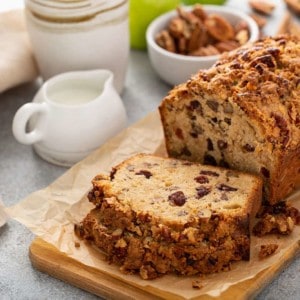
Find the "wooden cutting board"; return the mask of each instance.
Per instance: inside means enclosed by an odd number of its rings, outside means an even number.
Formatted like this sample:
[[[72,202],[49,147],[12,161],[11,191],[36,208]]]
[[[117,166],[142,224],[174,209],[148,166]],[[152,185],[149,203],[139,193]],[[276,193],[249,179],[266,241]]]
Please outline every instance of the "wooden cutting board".
[[[32,243],[30,247],[29,253],[31,261],[34,267],[41,271],[61,280],[106,299],[136,299],[140,300],[149,299],[183,299],[180,297],[174,297],[174,295],[166,294],[157,295],[154,291],[144,290],[130,285],[109,275],[103,273],[97,269],[85,265],[65,255],[50,244],[37,237]],[[255,278],[242,282],[227,289],[218,299],[226,300],[239,299],[247,299],[255,297],[265,286],[273,280],[286,265],[290,262],[300,249],[300,243],[298,243],[288,249],[284,254],[283,259],[279,261],[271,267],[259,273]],[[200,296],[192,300],[217,299],[209,296]]]

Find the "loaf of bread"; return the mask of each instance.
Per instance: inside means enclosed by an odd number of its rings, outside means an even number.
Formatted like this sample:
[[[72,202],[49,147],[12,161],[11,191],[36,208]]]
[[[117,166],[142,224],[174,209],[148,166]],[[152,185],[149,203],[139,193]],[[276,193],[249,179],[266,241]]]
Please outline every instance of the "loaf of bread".
[[[264,199],[270,203],[274,204],[286,197],[300,182],[300,42],[296,37],[281,36],[276,38],[264,38],[247,47],[241,48],[225,56],[210,69],[201,71],[185,83],[173,88],[163,100],[160,106],[160,111],[168,154],[171,157],[213,165],[223,166],[259,175],[264,179]]]
[[[172,272],[189,275],[199,273],[210,273],[230,269],[230,262],[249,259],[250,247],[250,234],[249,225],[250,219],[256,212],[260,205],[262,189],[262,180],[258,177],[240,172],[173,159],[143,154],[139,154],[130,158],[114,168],[109,176],[101,175],[96,176],[93,181],[93,187],[88,196],[89,200],[95,204],[95,208],[91,211],[81,223],[75,226],[75,232],[82,238],[93,243],[97,247],[107,253],[109,260],[121,266],[123,272],[138,273],[144,279],[151,279],[164,274]]]

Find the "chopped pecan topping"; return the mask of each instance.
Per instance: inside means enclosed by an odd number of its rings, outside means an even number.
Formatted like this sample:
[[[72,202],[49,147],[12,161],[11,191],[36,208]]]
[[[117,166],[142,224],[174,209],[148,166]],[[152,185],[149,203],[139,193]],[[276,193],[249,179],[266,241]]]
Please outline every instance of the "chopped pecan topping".
[[[274,118],[276,125],[276,126],[280,128],[280,134],[283,146],[286,146],[289,140],[289,131],[288,127],[287,122],[283,117],[278,114],[274,113],[272,113],[271,116],[272,117]]]
[[[253,60],[250,65],[252,67],[257,67],[255,66],[259,63],[261,63],[265,65],[269,68],[274,68],[276,66],[274,62],[273,57],[271,54],[267,54],[258,57]]]

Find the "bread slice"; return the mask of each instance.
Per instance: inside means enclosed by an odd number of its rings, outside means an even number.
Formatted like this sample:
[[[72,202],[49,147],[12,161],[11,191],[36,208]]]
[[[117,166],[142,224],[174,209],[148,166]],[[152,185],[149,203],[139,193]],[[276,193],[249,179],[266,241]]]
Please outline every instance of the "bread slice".
[[[264,179],[264,197],[270,204],[274,204],[282,200],[300,184],[300,41],[297,37],[282,36],[275,38],[268,38],[258,41],[252,45],[237,50],[229,54],[208,70],[203,70],[186,82],[172,89],[164,99],[160,107],[160,112],[165,135],[166,146],[169,156],[176,158],[225,167],[259,175]]]
[[[262,182],[258,177],[217,167],[205,166],[191,162],[143,154],[139,154],[126,160],[114,168],[110,176],[98,175],[93,181],[93,187],[88,196],[89,200],[96,206],[75,229],[79,236],[94,243],[98,247],[106,252],[110,260],[121,265],[121,269],[126,272],[137,272],[145,279],[153,278],[171,272],[182,274],[210,273],[228,269],[232,261],[248,260],[250,252],[250,235],[249,224],[251,216],[257,211],[260,205],[262,186]]]

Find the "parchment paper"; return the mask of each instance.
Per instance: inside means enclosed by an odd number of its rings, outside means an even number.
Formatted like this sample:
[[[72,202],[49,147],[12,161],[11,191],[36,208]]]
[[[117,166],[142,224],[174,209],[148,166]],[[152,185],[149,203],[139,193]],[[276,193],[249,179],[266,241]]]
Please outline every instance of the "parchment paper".
[[[149,281],[141,280],[138,275],[125,275],[119,272],[118,266],[106,264],[104,255],[84,242],[77,239],[73,232],[74,223],[81,221],[93,206],[87,201],[86,194],[91,188],[91,180],[99,173],[109,173],[112,167],[126,158],[136,153],[142,152],[147,153],[158,153],[164,156],[163,145],[163,134],[158,112],[154,112],[138,123],[118,135],[88,157],[77,164],[45,189],[35,192],[16,205],[7,209],[10,216],[27,226],[32,232],[71,257],[85,264],[96,268],[103,272],[122,280],[132,285],[142,287],[159,295],[176,295],[188,300],[204,294],[212,296],[218,296],[229,287],[242,281],[255,277],[258,273],[283,259],[284,255],[289,248],[299,242],[300,232],[300,226],[297,226],[290,236],[284,237],[271,236],[264,238],[251,237],[251,261],[234,263],[231,271],[211,275],[201,278],[196,276],[190,277],[181,277],[173,275],[167,275],[161,278]],[[280,246],[274,255],[262,260],[257,260],[261,244],[276,243]],[[192,289],[192,282],[198,278],[203,284],[203,289]],[[300,208],[300,196],[298,192],[293,197],[293,205]],[[80,241],[80,248],[75,247],[75,241]]]

